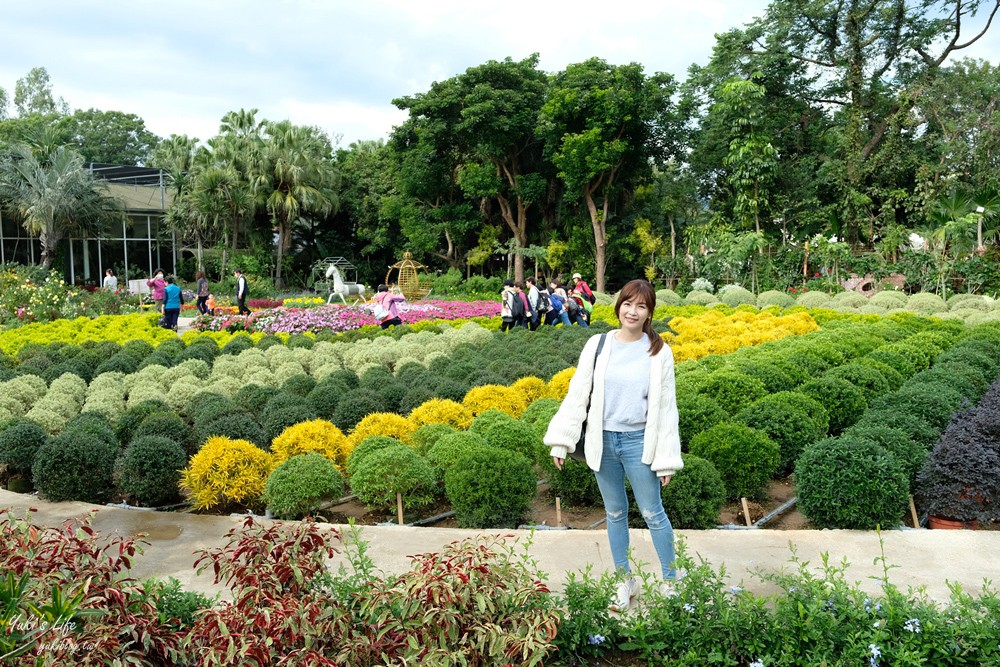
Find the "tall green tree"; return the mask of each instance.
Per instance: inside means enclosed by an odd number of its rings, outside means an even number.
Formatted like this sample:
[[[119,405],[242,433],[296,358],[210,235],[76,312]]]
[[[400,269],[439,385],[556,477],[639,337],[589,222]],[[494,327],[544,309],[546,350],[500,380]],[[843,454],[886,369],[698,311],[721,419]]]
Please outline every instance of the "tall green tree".
[[[45,67],[34,67],[23,77],[18,79],[15,85],[14,103],[19,116],[25,116],[33,114],[47,115],[52,114],[58,114],[62,115],[68,113],[69,107],[64,99],[54,97],[49,75]]]
[[[753,56],[769,59],[777,55],[795,59],[807,66],[813,76],[807,99],[818,107],[832,109],[837,125],[837,163],[839,211],[848,240],[859,242],[863,227],[874,222],[885,204],[893,204],[891,192],[902,184],[898,180],[912,171],[913,161],[905,163],[912,123],[910,114],[922,88],[930,83],[950,56],[974,44],[985,35],[1000,6],[999,0],[772,0],[765,15],[750,26],[749,32],[754,38]],[[986,20],[972,20],[984,13]]]
[[[764,133],[762,120],[763,110],[760,104],[766,93],[766,89],[750,80],[735,78],[722,87],[720,105],[724,114],[731,119],[733,137],[723,164],[729,169],[728,179],[731,190],[735,196],[733,211],[746,228],[752,226],[757,234],[761,234],[761,213],[767,214],[770,204],[770,189],[774,180],[779,155],[770,138]]]
[[[339,206],[336,191],[337,175],[332,162],[332,149],[328,139],[316,128],[295,125],[288,121],[265,123],[266,133],[260,171],[254,188],[264,196],[266,208],[277,232],[277,252],[275,284],[280,287],[284,286],[283,266],[285,257],[291,248],[292,226],[300,217],[312,215],[327,216]]]
[[[73,114],[62,117],[57,121],[57,125],[68,137],[87,162],[127,165],[146,165],[160,139],[146,129],[144,120],[137,115],[114,111],[103,111],[92,108],[87,110],[76,110]]]
[[[96,236],[116,221],[120,222],[124,215],[121,203],[106,194],[105,188],[85,169],[82,156],[71,148],[59,147],[46,154],[37,154],[26,146],[17,146],[5,156],[0,166],[0,200],[13,211],[28,232],[38,237],[41,247],[41,263],[44,268],[50,268],[60,242],[69,233],[79,233]]]
[[[453,154],[457,165],[457,183],[468,198],[496,204],[501,219],[513,236],[517,248],[527,248],[529,232],[534,228],[529,222],[529,208],[545,196],[546,180],[542,172],[541,142],[536,135],[538,116],[546,93],[546,75],[538,69],[538,53],[523,60],[490,61],[445,81],[434,83],[428,92],[394,100],[396,107],[409,111],[410,133],[433,135],[426,144],[402,141],[401,150],[426,150],[427,144]],[[516,280],[524,279],[524,255],[515,252],[514,272]]]
[[[607,261],[607,226],[613,202],[624,193],[629,195],[639,183],[650,176],[652,164],[661,163],[679,151],[682,125],[681,118],[671,101],[677,85],[669,74],[644,75],[642,66],[636,63],[620,66],[611,65],[598,57],[571,66],[553,77],[539,120],[539,135],[545,139],[546,150],[568,192],[580,197],[584,203],[592,226],[595,248],[595,288],[604,292]]]

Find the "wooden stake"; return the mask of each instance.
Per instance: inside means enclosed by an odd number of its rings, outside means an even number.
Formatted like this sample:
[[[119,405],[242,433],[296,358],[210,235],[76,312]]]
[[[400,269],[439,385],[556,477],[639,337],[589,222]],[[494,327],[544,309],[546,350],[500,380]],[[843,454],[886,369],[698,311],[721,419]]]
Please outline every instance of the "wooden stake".
[[[915,507],[914,498],[911,494],[908,498],[909,502],[909,507],[914,528],[920,528],[917,512]]]
[[[561,501],[560,497],[555,497],[556,519],[556,526],[562,526],[561,511]]]
[[[398,524],[403,526],[404,522],[403,513],[403,508],[402,497],[400,493],[396,493],[397,506],[397,510]]]
[[[748,526],[752,526],[752,521],[750,515],[748,504],[746,497],[741,497],[741,502],[746,524]]]

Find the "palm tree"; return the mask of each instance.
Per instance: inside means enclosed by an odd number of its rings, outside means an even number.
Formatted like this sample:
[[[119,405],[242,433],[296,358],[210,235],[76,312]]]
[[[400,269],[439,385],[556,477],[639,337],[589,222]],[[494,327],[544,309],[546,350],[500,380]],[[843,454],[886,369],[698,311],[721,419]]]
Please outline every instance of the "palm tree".
[[[113,221],[122,219],[124,215],[122,203],[106,194],[103,187],[83,166],[83,157],[73,149],[61,146],[38,156],[28,146],[16,145],[0,164],[0,197],[22,222],[28,232],[38,237],[41,247],[41,263],[44,268],[50,268],[60,240],[69,233],[98,234]]]
[[[331,149],[327,140],[312,128],[294,125],[287,121],[266,123],[267,135],[264,145],[262,165],[256,188],[266,199],[266,206],[278,234],[275,284],[283,287],[283,258],[290,248],[292,237],[292,225],[298,218],[310,213],[325,216],[335,210],[338,201],[334,190],[335,172],[331,159]]]

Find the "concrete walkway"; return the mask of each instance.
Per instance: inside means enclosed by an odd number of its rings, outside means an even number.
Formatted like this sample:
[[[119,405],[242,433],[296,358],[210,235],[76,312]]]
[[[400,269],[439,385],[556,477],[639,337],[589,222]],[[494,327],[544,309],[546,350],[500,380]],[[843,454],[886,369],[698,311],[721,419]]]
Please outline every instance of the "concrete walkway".
[[[133,575],[139,579],[152,576],[178,578],[186,589],[212,593],[222,590],[213,584],[210,572],[198,577],[192,567],[196,550],[223,546],[225,532],[243,523],[241,517],[205,516],[183,513],[163,513],[96,506],[77,502],[49,503],[32,496],[0,490],[0,511],[7,507],[20,516],[29,508],[37,508],[32,520],[36,525],[57,526],[98,509],[93,525],[100,533],[147,534],[144,555],[136,559]],[[788,565],[790,543],[796,544],[798,556],[817,569],[821,564],[820,554],[827,551],[834,564],[845,558],[851,563],[847,579],[859,582],[863,589],[876,592],[882,567],[872,560],[880,555],[879,537],[871,532],[837,530],[782,531],[762,530],[676,531],[688,544],[689,552],[707,560],[716,569],[724,565],[729,582],[761,594],[776,590],[752,574],[757,569],[776,570]],[[969,592],[981,589],[984,578],[1000,580],[1000,531],[953,531],[903,530],[882,533],[888,562],[899,567],[890,570],[889,579],[903,589],[924,586],[930,596],[942,601],[949,597],[948,581],[959,583]],[[550,587],[559,591],[566,581],[566,573],[593,566],[595,574],[614,569],[604,530],[550,530],[535,532],[529,551],[545,574]],[[401,573],[409,568],[408,555],[440,550],[449,543],[473,535],[478,531],[457,529],[372,526],[360,529],[378,569],[386,573]],[[650,564],[657,562],[647,530],[632,530],[632,542],[636,560]],[[529,531],[482,531],[528,538]]]

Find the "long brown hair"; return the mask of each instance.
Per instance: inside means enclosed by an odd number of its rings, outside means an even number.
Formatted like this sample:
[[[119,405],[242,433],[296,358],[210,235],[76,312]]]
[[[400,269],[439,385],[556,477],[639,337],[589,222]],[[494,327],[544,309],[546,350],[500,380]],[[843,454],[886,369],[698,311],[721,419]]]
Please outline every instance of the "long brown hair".
[[[643,324],[643,332],[649,337],[650,343],[648,350],[651,357],[655,355],[664,347],[664,340],[652,329],[652,315],[655,308],[656,298],[653,288],[647,281],[640,279],[634,279],[626,284],[619,292],[614,308],[615,316],[619,317],[620,308],[625,301],[632,301],[639,300],[644,301],[649,311],[649,315]]]

